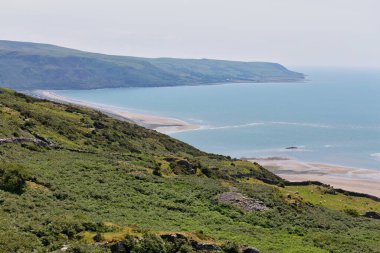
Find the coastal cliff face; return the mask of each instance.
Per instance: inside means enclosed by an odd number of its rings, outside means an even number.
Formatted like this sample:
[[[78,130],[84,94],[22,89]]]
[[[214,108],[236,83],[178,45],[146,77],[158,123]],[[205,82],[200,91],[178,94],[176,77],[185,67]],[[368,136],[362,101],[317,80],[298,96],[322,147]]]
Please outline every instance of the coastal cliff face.
[[[377,252],[380,248],[380,220],[376,219],[380,209],[380,202],[363,197],[347,196],[326,186],[307,185],[285,186],[283,180],[259,165],[219,155],[205,153],[191,146],[162,134],[130,123],[116,120],[93,110],[36,99],[7,89],[0,89],[0,252],[133,252],[304,252]]]
[[[191,59],[159,58],[154,59],[125,56],[115,56],[85,52],[51,45],[33,43],[6,41],[0,41],[0,86],[18,89],[86,89],[121,87],[144,87],[210,84],[232,82],[291,82],[304,80],[304,74],[291,71],[277,63],[257,62],[241,62],[203,59],[199,60]]]

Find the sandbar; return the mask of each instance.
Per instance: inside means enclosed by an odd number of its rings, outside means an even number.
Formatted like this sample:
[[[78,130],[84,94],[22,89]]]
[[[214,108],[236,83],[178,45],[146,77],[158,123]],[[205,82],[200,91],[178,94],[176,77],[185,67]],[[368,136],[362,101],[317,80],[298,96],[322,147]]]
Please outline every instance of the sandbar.
[[[380,198],[380,171],[370,169],[349,167],[345,166],[336,165],[312,162],[305,162],[294,159],[283,157],[271,157],[269,158],[248,158],[247,160],[258,163],[270,171],[289,181],[318,181],[332,186],[335,188],[340,188],[345,190],[369,194]]]

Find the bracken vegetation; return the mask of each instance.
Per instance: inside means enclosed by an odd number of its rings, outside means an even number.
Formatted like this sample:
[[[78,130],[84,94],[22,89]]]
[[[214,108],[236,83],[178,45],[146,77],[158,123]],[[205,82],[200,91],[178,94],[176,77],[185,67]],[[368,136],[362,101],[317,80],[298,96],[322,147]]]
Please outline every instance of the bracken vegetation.
[[[322,186],[283,186],[282,179],[258,165],[218,155],[208,154],[172,138],[127,122],[118,121],[93,110],[39,100],[5,89],[0,89],[0,252],[111,252],[180,252],[207,252],[212,251],[239,252],[257,249],[261,252],[380,252],[380,221],[361,216],[367,211],[379,212],[380,203],[370,199],[351,197],[338,193],[332,193]],[[222,202],[217,197],[226,192],[236,192],[235,196],[244,196],[241,201],[252,200],[266,207],[266,209],[246,211],[237,204]],[[250,178],[239,179],[239,174],[248,174]]]

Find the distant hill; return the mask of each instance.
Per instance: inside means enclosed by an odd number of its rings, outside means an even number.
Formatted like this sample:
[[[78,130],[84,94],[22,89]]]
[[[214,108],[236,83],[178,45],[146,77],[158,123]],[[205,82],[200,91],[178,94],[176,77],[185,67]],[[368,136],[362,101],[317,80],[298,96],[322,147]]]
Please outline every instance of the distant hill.
[[[97,88],[130,87],[170,86],[187,85],[210,84],[225,82],[282,82],[299,81],[305,79],[303,74],[291,71],[277,63],[259,62],[244,62],[217,60],[199,59],[151,58],[145,58],[126,56],[117,56],[92,53],[45,44],[8,41],[0,40],[0,86],[18,89],[86,89]]]

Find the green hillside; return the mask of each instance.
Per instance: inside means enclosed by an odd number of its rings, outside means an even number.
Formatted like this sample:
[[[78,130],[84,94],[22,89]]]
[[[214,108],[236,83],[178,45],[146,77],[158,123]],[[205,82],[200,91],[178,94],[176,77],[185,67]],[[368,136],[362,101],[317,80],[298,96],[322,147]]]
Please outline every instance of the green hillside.
[[[0,40],[0,86],[18,89],[87,89],[94,88],[168,86],[186,85],[209,84],[225,82],[269,82],[274,81],[278,82],[299,81],[304,79],[303,74],[290,71],[280,64],[261,62],[241,62],[201,59],[202,60],[188,59],[160,58],[153,59],[124,56],[115,56],[85,52],[51,45],[24,42],[4,41]]]
[[[93,110],[39,100],[5,89],[0,89],[0,252],[110,252],[111,247],[116,252],[210,252],[216,250],[227,252],[251,252],[246,247],[252,247],[264,252],[380,252],[380,220],[363,217],[364,211],[380,212],[380,203],[370,199],[346,196],[323,186],[300,186],[284,187],[282,179],[256,164],[207,153],[164,135],[127,122],[118,121]],[[241,174],[248,175],[239,180]]]

